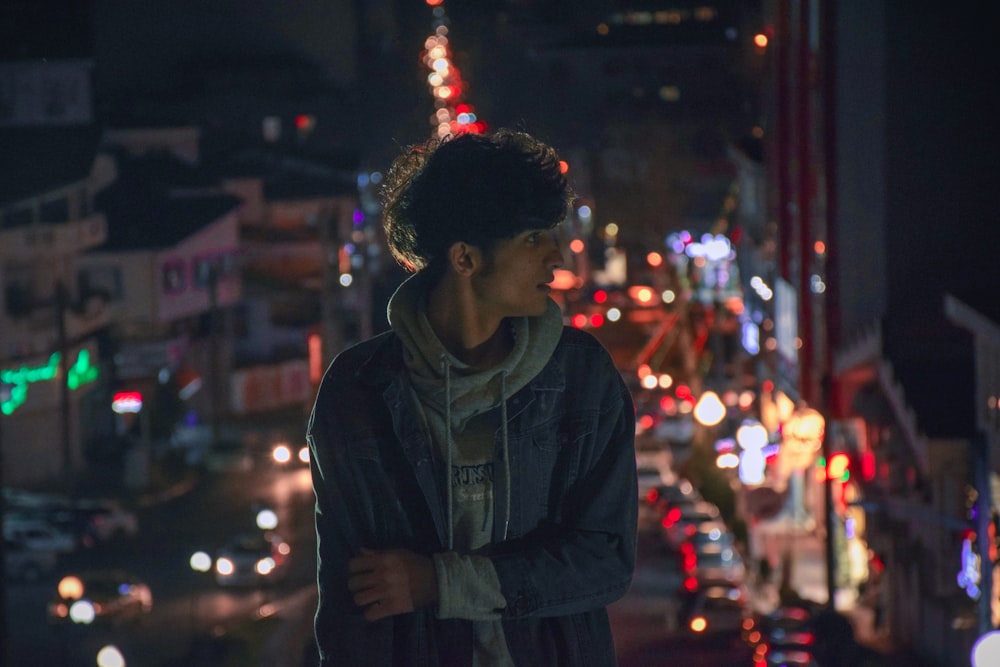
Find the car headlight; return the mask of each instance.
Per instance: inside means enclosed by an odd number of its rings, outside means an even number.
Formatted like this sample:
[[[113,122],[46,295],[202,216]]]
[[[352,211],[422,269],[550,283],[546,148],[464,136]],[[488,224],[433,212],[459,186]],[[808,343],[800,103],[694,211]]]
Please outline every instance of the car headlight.
[[[291,459],[291,449],[285,444],[280,444],[275,446],[272,452],[272,458],[278,463],[283,465],[288,463]]]
[[[234,563],[229,558],[221,557],[216,560],[215,569],[218,574],[224,576],[229,576],[233,574],[235,570]]]
[[[96,614],[96,610],[94,604],[90,601],[86,599],[81,599],[74,602],[69,609],[69,617],[74,623],[86,625],[91,623],[95,620]]]
[[[257,561],[256,568],[257,573],[263,576],[267,576],[273,571],[276,566],[274,559],[270,557],[266,557]]]

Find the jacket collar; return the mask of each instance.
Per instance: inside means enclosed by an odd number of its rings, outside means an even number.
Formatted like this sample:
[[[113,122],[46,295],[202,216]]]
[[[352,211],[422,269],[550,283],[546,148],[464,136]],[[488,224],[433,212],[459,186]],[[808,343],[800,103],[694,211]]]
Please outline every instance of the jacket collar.
[[[389,331],[373,339],[374,347],[368,359],[361,364],[357,372],[358,381],[363,384],[374,387],[387,385],[402,372],[406,372],[402,356],[403,348],[400,339],[393,332]],[[562,391],[565,387],[565,377],[554,359],[551,357],[535,378],[531,380],[526,388],[530,387],[536,391]]]

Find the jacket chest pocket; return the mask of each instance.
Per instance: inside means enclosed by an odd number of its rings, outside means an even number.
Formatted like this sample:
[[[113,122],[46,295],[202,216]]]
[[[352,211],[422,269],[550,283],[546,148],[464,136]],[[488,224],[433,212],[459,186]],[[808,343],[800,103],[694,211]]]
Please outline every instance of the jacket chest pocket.
[[[583,449],[595,426],[592,419],[585,415],[575,415],[552,420],[531,430],[522,448],[523,458],[517,471],[521,476],[518,481],[524,497],[523,517],[529,526],[543,520],[558,521],[562,500],[577,479]]]
[[[354,492],[354,497],[347,500],[358,504],[356,512],[363,517],[369,545],[377,546],[395,543],[412,535],[412,526],[400,497],[400,486],[407,486],[398,479],[399,463],[391,456],[386,456],[379,438],[374,434],[364,434],[351,441],[347,448],[352,475],[344,480],[346,493]]]

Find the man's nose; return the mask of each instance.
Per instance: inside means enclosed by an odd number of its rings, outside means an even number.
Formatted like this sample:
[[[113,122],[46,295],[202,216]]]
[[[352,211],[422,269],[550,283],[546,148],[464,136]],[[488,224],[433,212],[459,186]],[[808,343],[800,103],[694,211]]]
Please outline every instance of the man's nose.
[[[560,242],[558,236],[554,231],[548,235],[551,242],[551,251],[548,258],[548,266],[554,270],[564,266],[564,259]]]

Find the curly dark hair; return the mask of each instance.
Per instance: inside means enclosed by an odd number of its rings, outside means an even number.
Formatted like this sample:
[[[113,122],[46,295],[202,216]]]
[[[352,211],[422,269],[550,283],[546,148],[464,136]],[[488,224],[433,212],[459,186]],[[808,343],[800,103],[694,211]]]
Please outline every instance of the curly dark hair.
[[[381,190],[384,224],[388,245],[395,259],[407,270],[443,271],[446,251],[455,242],[464,241],[479,248],[489,259],[498,241],[511,238],[528,229],[553,228],[563,220],[573,195],[554,149],[527,133],[509,129],[500,129],[489,135],[466,134],[431,140],[409,147],[393,162]]]

